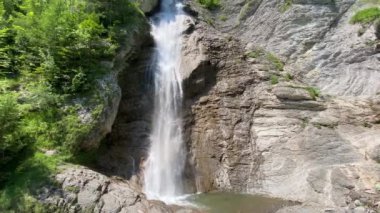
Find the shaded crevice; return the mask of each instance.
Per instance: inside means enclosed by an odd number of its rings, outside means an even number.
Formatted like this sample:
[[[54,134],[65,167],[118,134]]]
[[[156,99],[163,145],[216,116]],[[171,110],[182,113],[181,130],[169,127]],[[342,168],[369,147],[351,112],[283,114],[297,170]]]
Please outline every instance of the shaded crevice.
[[[119,85],[122,91],[122,95],[117,115],[110,134],[108,134],[104,141],[105,148],[99,155],[98,165],[101,171],[110,176],[119,176],[123,178],[129,179],[133,176],[139,174],[141,163],[146,157],[149,146],[149,135],[151,127],[151,123],[153,99],[153,87],[147,85],[151,84],[149,69],[154,48],[152,38],[147,36],[139,52],[135,53],[132,60],[128,60],[128,65],[118,76]]]

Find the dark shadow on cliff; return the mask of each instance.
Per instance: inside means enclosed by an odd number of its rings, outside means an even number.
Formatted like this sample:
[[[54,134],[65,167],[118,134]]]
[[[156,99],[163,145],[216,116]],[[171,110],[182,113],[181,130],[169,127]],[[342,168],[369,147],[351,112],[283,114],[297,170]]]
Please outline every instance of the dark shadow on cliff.
[[[217,70],[216,66],[209,61],[204,61],[194,70],[188,78],[184,80],[183,85],[184,94],[183,107],[183,120],[184,140],[186,147],[187,158],[184,173],[185,191],[189,193],[196,192],[196,173],[191,156],[191,137],[190,139],[191,131],[191,127],[194,123],[194,119],[191,111],[191,107],[202,97],[208,94],[211,89],[215,86],[216,82],[216,78]]]
[[[135,53],[132,60],[128,60],[129,64],[118,76],[120,86],[122,90],[122,95],[117,116],[112,128],[112,132],[106,136],[102,143],[102,147],[97,154],[97,169],[109,176],[117,176],[128,179],[139,173],[141,160],[146,158],[147,151],[149,146],[149,137],[153,100],[153,96],[151,74],[149,73],[150,59],[153,52],[153,42],[151,38],[147,38],[147,40],[137,53]]]

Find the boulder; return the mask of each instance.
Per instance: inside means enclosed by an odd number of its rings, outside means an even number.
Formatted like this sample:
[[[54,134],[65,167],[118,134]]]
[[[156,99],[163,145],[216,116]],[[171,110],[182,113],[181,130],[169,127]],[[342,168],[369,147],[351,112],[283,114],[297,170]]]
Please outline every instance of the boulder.
[[[196,213],[200,211],[190,207],[171,206],[159,201],[153,201],[147,200],[145,196],[141,191],[141,187],[130,182],[124,180],[108,177],[85,167],[79,166],[68,165],[61,168],[62,172],[54,177],[59,184],[56,186],[45,187],[45,190],[41,190],[38,196],[40,202],[53,212],[66,212],[70,210],[75,210],[75,212],[97,212],[101,213],[120,212],[153,212],[157,213],[176,212],[183,212]]]

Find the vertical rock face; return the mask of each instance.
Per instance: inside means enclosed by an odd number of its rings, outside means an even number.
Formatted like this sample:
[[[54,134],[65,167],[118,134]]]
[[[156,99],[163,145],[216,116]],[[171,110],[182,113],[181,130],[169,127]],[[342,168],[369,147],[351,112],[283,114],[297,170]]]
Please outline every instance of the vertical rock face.
[[[122,94],[117,116],[112,131],[105,140],[105,148],[98,161],[102,170],[109,174],[123,177],[129,179],[134,175],[138,175],[140,164],[147,154],[149,146],[149,135],[151,127],[151,119],[153,107],[152,85],[150,85],[150,75],[149,71],[150,61],[150,57],[153,50],[151,38],[147,35],[145,42],[140,48],[140,51],[136,53],[134,59],[130,60],[128,66],[119,76],[119,85],[121,86]]]
[[[304,202],[305,207],[298,210],[309,209],[318,212],[331,209],[342,210],[355,209],[354,200],[364,200],[369,207],[380,201],[380,195],[375,186],[380,182],[380,165],[376,162],[380,143],[379,109],[375,107],[379,97],[374,95],[370,98],[340,97],[317,95],[313,88],[302,82],[308,82],[307,76],[301,74],[295,78],[288,74],[305,52],[290,51],[287,41],[291,42],[295,48],[300,48],[300,44],[313,36],[299,28],[300,24],[294,20],[294,26],[286,22],[281,23],[274,17],[261,17],[259,22],[255,16],[259,10],[268,15],[273,9],[265,11],[263,4],[270,4],[272,1],[263,1],[253,15],[247,16],[249,20],[260,25],[253,25],[249,21],[242,23],[248,26],[231,30],[216,23],[215,28],[197,20],[193,31],[185,36],[183,55],[184,64],[190,64],[191,70],[185,69],[183,74],[186,94],[185,123],[186,135],[195,176],[195,182],[199,191],[225,190],[252,193],[257,193]],[[323,19],[322,14],[329,14],[327,10],[336,10],[335,19],[342,15],[353,2],[337,2],[342,5],[331,6],[329,2],[319,2],[316,6],[314,1],[298,3],[292,10],[302,9],[304,15],[297,14],[300,22],[304,21],[310,28],[322,24],[322,20],[309,20],[306,16],[315,15]],[[271,50],[278,48],[293,53],[285,57],[292,61],[285,66],[285,71],[281,71],[274,65],[269,53],[264,53],[263,46]],[[301,33],[294,42],[289,36],[284,38],[285,32]],[[360,66],[367,69],[361,62],[366,63],[373,60],[374,55],[368,55],[360,62]],[[274,34],[272,26],[276,29],[284,27],[283,31]],[[229,34],[241,30],[239,35],[233,37]],[[360,84],[364,86],[369,79],[364,79]],[[247,40],[253,40],[253,44],[246,45]],[[339,73],[340,69],[334,67],[333,72]],[[356,90],[358,94],[365,95],[363,91]],[[263,32],[272,29],[271,35]],[[257,43],[262,44],[258,53]],[[266,25],[271,20],[276,22]],[[249,38],[243,34],[251,34]],[[355,52],[355,47],[349,50]],[[322,11],[315,11],[317,7]],[[279,51],[280,55],[287,55]],[[223,24],[228,27],[228,22]]]
[[[213,20],[213,24],[219,29],[240,39],[246,43],[250,43],[275,53],[283,59],[287,61],[293,72],[297,74],[308,83],[319,87],[322,91],[333,95],[368,96],[374,95],[380,91],[380,69],[379,52],[375,49],[376,38],[373,26],[362,28],[363,34],[359,33],[361,25],[353,25],[348,22],[356,11],[370,6],[365,1],[345,0],[332,1],[328,0],[286,0],[282,1],[272,0],[252,0],[230,1],[222,1],[222,9],[212,12],[206,20]]]

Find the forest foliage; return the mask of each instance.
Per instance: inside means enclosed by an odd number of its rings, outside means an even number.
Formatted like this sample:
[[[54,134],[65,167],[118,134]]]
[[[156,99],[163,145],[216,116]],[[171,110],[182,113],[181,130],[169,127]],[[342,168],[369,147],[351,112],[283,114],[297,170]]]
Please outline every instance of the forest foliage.
[[[34,149],[34,153],[43,150],[55,149],[62,153],[73,154],[77,150],[78,144],[83,137],[90,130],[91,126],[82,122],[77,113],[84,107],[72,100],[94,91],[94,81],[109,71],[101,65],[102,61],[112,60],[124,37],[144,20],[144,16],[136,4],[128,0],[0,0],[0,190],[19,165],[29,165],[24,161],[29,156],[36,156],[36,154],[24,154]],[[4,197],[0,195],[0,204]]]

